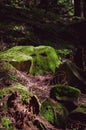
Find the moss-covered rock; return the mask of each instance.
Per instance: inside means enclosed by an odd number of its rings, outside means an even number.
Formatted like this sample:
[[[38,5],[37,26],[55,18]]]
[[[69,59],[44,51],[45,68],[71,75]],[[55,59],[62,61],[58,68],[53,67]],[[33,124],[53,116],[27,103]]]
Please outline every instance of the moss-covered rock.
[[[67,59],[68,60],[63,60],[62,64],[60,64],[59,68],[56,69],[55,76],[54,74],[52,81],[51,79],[51,84],[59,84],[57,83],[62,84],[66,84],[66,83],[70,85],[71,86],[78,88],[82,91],[80,92],[86,93],[86,81],[85,76],[86,78],[86,72],[82,70],[74,64],[74,63]]]
[[[32,96],[33,96],[28,90],[26,87],[19,83],[14,83],[16,84],[12,84],[11,86],[3,88],[4,89],[0,89],[0,100],[2,103],[1,107],[0,105],[2,112],[3,113],[7,113],[10,107],[10,106],[14,108],[14,106],[12,100],[14,98],[9,98],[11,97],[15,97],[13,96],[14,94],[16,98],[18,93],[19,96],[20,94],[20,99],[19,100],[21,104],[25,103],[29,104]],[[17,103],[17,100],[16,101]]]
[[[63,100],[63,101],[67,100],[70,101],[78,99],[80,95],[80,90],[79,89],[66,85],[59,84],[55,85],[55,86],[51,88],[50,96],[53,97],[58,100]]]
[[[48,71],[55,72],[56,67],[60,64],[60,62],[59,58],[56,53],[54,49],[55,48],[53,48],[49,46],[40,46],[36,47],[32,46],[16,46],[10,49],[0,53],[0,60],[9,61],[13,66],[19,70],[23,71],[28,72],[35,75],[36,74],[43,74],[47,72]]]
[[[44,118],[52,124],[56,126],[57,127],[61,127],[61,128],[65,127],[66,123],[66,121],[68,113],[65,107],[62,105],[58,103],[57,103],[50,99],[46,99],[42,104],[41,109],[41,113]]]
[[[32,57],[28,55],[31,54],[33,54],[31,53],[35,51],[34,50],[32,46],[29,47],[29,51],[27,48],[28,47],[19,46],[15,46],[17,47],[14,47],[10,49],[0,53],[0,59],[3,61],[7,61],[13,65],[16,69],[27,72],[30,70],[30,67],[32,63]]]
[[[18,104],[17,103],[21,104],[21,105],[23,109],[23,104],[25,104],[33,108],[33,114],[38,114],[39,113],[40,105],[39,99],[38,99],[36,95],[35,95],[30,92],[29,91],[25,86],[19,83],[15,83],[13,84],[9,87],[1,89],[0,92],[0,100],[4,98],[6,98],[5,102],[6,100],[6,102],[3,103],[2,108],[4,111],[4,108],[7,109],[11,107],[15,108],[14,107],[13,102],[14,99],[16,102],[14,102],[14,104]]]
[[[79,89],[66,85],[59,84],[55,86],[56,87],[51,88],[50,95],[50,97],[58,101],[65,103],[67,106],[65,106],[69,109],[73,109],[78,105],[78,101],[80,94],[81,93]]]
[[[36,95],[35,95],[30,92],[29,91],[25,86],[19,83],[14,83],[16,84],[13,84],[9,87],[4,88],[0,90],[0,99],[1,103],[0,106],[0,110],[2,113],[2,115],[0,121],[0,128],[4,128],[3,127],[10,130],[11,126],[10,127],[10,122],[8,121],[11,121],[12,129],[14,129],[14,121],[15,123],[15,127],[22,129],[23,125],[19,125],[21,124],[19,123],[22,122],[22,124],[26,123],[28,127],[29,122],[30,124],[34,119],[35,115],[38,115],[39,113],[40,108],[40,104],[38,99]],[[5,116],[6,114],[6,118]]]
[[[17,82],[13,83],[11,86],[1,89],[0,92],[0,98],[2,98],[9,95],[10,94],[14,92],[18,92],[22,95],[25,95],[23,94],[27,95],[26,98],[27,100],[31,95],[32,97],[32,95],[25,86],[19,83],[15,83]]]

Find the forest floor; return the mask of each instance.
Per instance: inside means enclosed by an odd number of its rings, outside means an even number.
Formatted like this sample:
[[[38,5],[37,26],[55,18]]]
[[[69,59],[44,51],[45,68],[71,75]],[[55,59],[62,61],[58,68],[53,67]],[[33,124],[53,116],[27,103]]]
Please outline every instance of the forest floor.
[[[40,122],[45,126],[44,129],[45,130],[64,130],[62,129],[56,128],[51,124],[44,119],[40,114],[37,115],[30,111],[29,115],[27,114],[30,117],[29,122],[28,122],[28,118],[25,115],[25,110],[30,106],[26,105],[28,104],[22,105],[18,102],[19,98],[19,94],[13,93],[16,98],[14,99],[10,99],[10,104],[12,102],[14,102],[13,108],[14,109],[10,108],[11,107],[9,104],[9,109],[6,112],[2,110],[2,103],[3,105],[5,101],[6,103],[7,97],[7,96],[1,99],[0,100],[0,117],[4,116],[3,115],[8,117],[8,118],[12,120],[12,122],[13,126],[17,128],[19,130],[36,130],[40,129],[41,130],[39,123]],[[51,81],[53,76],[51,74],[47,74],[43,76],[33,76],[29,74],[27,74],[23,72],[16,70],[16,72],[12,71],[9,70],[10,74],[14,74],[18,78],[18,82],[20,82],[29,89],[27,90],[29,91],[35,95],[37,95],[38,98],[41,104],[44,100],[45,100],[50,97],[50,90],[52,86],[51,84],[50,86],[50,81]],[[64,129],[67,130],[73,130],[75,128],[77,130],[84,130],[86,129],[86,125],[84,121],[83,125],[82,122],[76,120],[76,119],[74,120],[70,120],[70,122],[68,122],[69,126]],[[6,78],[4,73],[0,73],[0,77],[2,77],[4,81],[5,82],[1,81],[0,83],[1,89],[5,88],[12,84],[13,84],[14,81],[10,80],[7,78]],[[78,103],[79,105],[82,104],[86,104],[86,94],[81,93]],[[15,107],[17,104],[17,109],[15,109]],[[18,118],[19,122],[18,122],[16,118]],[[26,123],[27,121],[28,123],[28,125],[26,125]],[[22,109],[23,111],[21,114]],[[19,115],[16,115],[17,114]],[[35,123],[32,123],[33,122]]]

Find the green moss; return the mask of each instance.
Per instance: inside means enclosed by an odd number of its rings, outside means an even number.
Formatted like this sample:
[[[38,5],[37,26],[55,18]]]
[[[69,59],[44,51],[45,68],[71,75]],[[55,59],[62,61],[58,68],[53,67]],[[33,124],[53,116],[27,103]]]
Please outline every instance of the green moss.
[[[21,97],[22,102],[27,103],[29,103],[29,98],[30,96],[28,92],[27,91],[23,91],[23,93],[21,93],[22,99]]]
[[[10,61],[18,61],[18,62],[31,60],[33,59],[29,56],[30,53],[34,51],[32,46],[30,46],[27,50],[27,46],[22,47],[24,46],[17,46],[15,47],[14,47],[6,51],[0,53],[0,58],[1,60]],[[27,52],[28,52],[28,53],[27,54]]]
[[[42,74],[46,72],[46,71],[50,71],[54,73],[55,72],[55,68],[60,64],[60,60],[59,60],[58,56],[57,56],[55,51],[54,48],[53,48],[49,46],[37,46],[39,47],[35,47],[35,52],[36,56],[34,57],[33,62],[32,72],[30,73],[35,74],[35,73]]]
[[[58,127],[62,127],[61,128],[65,127],[66,119],[68,115],[68,113],[65,107],[58,103],[57,103],[50,99],[45,100],[42,104],[41,109],[41,113],[43,117],[44,115],[44,118],[52,124]]]
[[[2,98],[11,92],[11,88],[4,88],[6,89],[1,89],[0,92],[0,100]]]
[[[5,116],[1,118],[2,125],[3,127],[2,126],[2,130],[4,126],[6,129],[7,130],[13,130],[12,121],[6,117]]]
[[[14,91],[19,92],[21,94],[21,98],[22,102],[30,103],[29,102],[29,101],[31,97],[32,95],[33,97],[33,94],[29,92],[29,90],[24,86],[18,83],[14,85],[13,86]]]
[[[7,112],[9,107],[8,106],[8,100],[11,95],[16,92],[19,96],[20,94],[20,103],[24,104],[22,103],[26,104],[24,103],[29,104],[33,96],[34,95],[30,92],[29,91],[26,87],[18,83],[14,84],[12,86],[5,88],[1,89],[0,92],[0,99],[4,100],[3,99],[5,98],[6,99],[3,103],[1,108],[2,110],[2,112],[3,110],[5,114]],[[40,103],[38,101],[37,99],[37,103]]]
[[[26,67],[28,69],[27,72],[29,72],[34,75],[37,74],[44,74],[48,71],[52,72],[54,73],[56,68],[60,63],[59,57],[57,55],[55,49],[49,46],[40,46],[36,47],[32,46],[16,46],[6,51],[0,53],[0,60],[8,61],[16,68],[22,71],[22,69],[23,71]],[[25,66],[25,68],[23,67]]]
[[[80,92],[81,93],[79,89],[69,86],[60,84],[58,85],[56,85],[56,86],[52,88],[50,94],[52,98],[53,94],[55,98],[61,100],[65,100],[63,101],[67,100],[72,101],[70,100],[76,99],[80,96]]]
[[[0,99],[6,96],[8,96],[8,94],[11,94],[13,92],[19,92],[20,93],[22,98],[21,97],[22,102],[29,102],[29,100],[32,95],[25,86],[22,85],[18,83],[14,84],[12,86],[5,88],[1,89],[0,92]]]
[[[12,66],[9,62],[1,61],[0,66],[0,72],[6,71],[9,70],[16,70],[16,68]]]
[[[41,109],[41,113],[47,121],[48,121],[53,124],[55,123],[55,119],[54,121],[55,118],[54,111],[51,105],[49,100],[48,100],[44,102],[43,103]]]

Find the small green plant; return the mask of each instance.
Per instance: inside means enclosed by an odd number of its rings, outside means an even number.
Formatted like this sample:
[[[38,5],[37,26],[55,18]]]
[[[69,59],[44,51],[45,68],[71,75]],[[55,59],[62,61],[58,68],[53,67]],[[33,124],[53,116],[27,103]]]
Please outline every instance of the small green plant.
[[[4,117],[6,116],[2,117],[1,122],[2,122],[2,126],[6,128],[6,130],[13,130],[12,123],[12,121],[6,117]]]
[[[72,53],[72,50],[68,49],[64,49],[60,50],[56,50],[57,55],[59,55],[61,57],[65,57],[67,55]]]
[[[15,75],[9,74],[8,73],[8,77],[14,81],[17,81],[17,77]]]
[[[22,95],[21,93],[22,97],[21,100],[23,101],[21,102],[28,103],[29,101],[29,93],[27,91],[23,91]]]
[[[11,92],[11,88],[9,88],[11,87],[0,90],[0,99],[7,95]]]

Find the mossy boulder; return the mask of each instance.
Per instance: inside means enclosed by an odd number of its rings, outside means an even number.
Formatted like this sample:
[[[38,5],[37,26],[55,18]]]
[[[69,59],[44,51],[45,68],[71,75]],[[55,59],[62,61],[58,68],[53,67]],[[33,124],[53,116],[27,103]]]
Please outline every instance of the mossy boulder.
[[[11,123],[12,122],[11,124],[13,127],[14,130],[14,123],[15,121],[15,126],[19,129],[23,129],[21,128],[25,125],[20,125],[20,122],[22,122],[22,124],[28,124],[32,122],[34,118],[34,116],[39,114],[40,106],[39,100],[38,100],[37,96],[33,94],[30,92],[29,91],[25,86],[19,83],[15,83],[13,84],[9,87],[4,88],[0,90],[0,99],[1,103],[0,105],[0,109],[2,113],[2,115],[0,121],[1,121],[0,124],[1,127],[0,128],[2,128],[9,129],[7,128],[10,124],[5,123],[4,121],[10,121],[8,120],[3,120],[6,114],[6,119],[10,119]]]
[[[71,107],[76,108],[74,107],[78,105],[78,100],[80,96],[80,92],[81,93],[79,89],[66,85],[58,84],[59,85],[55,85],[55,86],[51,88],[50,93],[50,97],[56,100],[66,104],[68,108],[69,110],[69,108],[71,109],[73,108]]]
[[[13,101],[14,99],[16,102],[14,102],[15,105],[17,103],[17,100],[20,105],[21,103],[23,107],[23,104],[25,104],[32,107],[34,109],[33,112],[34,114],[38,114],[39,112],[40,107],[40,103],[38,97],[30,92],[29,91],[25,86],[19,83],[13,83],[11,86],[4,88],[0,90],[0,99],[2,99],[6,97],[6,101],[7,101],[8,108],[13,107],[14,108]],[[2,108],[4,108],[4,102],[6,104],[4,101]]]
[[[51,84],[59,84],[57,83],[61,84],[65,84],[66,83],[70,85],[71,86],[73,86],[80,89],[82,93],[86,93],[86,81],[85,76],[86,78],[86,72],[82,70],[78,67],[70,60],[66,59],[68,60],[63,60],[62,64],[60,64],[59,68],[56,69],[55,76],[54,74],[52,81],[51,79]]]
[[[31,94],[27,88],[23,85],[19,83],[16,82],[14,83],[8,87],[4,88],[0,90],[0,99],[6,96],[9,96],[11,93],[18,92],[22,95],[25,95],[23,94],[27,95],[28,102],[29,101],[29,97],[33,96],[33,94]]]
[[[26,87],[19,83],[13,83],[11,86],[7,87],[4,88],[0,90],[0,100],[2,101],[2,105],[0,106],[3,114],[3,112],[8,112],[9,108],[9,106],[14,107],[13,104],[12,102],[11,104],[12,100],[11,102],[12,98],[9,98],[13,96],[11,95],[14,95],[19,94],[21,98],[20,101],[22,103],[29,103],[32,96],[33,96],[28,90]],[[17,97],[16,95],[15,97]]]
[[[28,73],[30,73],[34,75],[37,74],[44,74],[48,71],[55,72],[56,67],[60,64],[60,62],[59,58],[56,53],[55,49],[49,46],[40,46],[36,47],[32,46],[16,46],[10,49],[0,53],[0,60],[5,61],[9,61],[9,63],[11,63],[16,69],[27,72]]]
[[[57,103],[54,101],[50,99],[46,99],[42,104],[41,109],[41,115],[49,122],[57,127],[62,128],[64,128],[66,124],[66,120],[68,115],[68,112],[64,106],[58,103]]]

